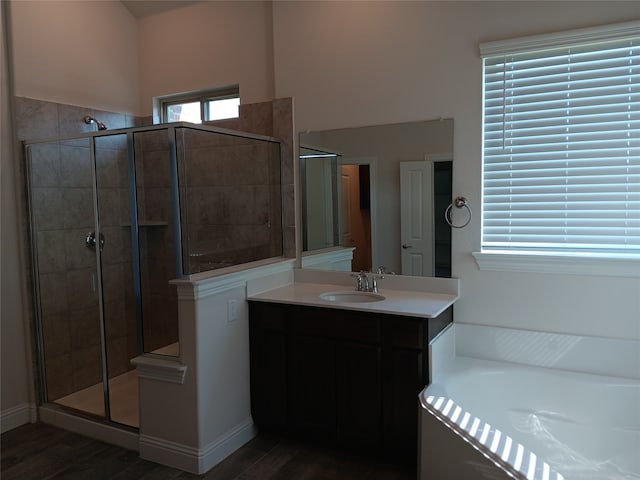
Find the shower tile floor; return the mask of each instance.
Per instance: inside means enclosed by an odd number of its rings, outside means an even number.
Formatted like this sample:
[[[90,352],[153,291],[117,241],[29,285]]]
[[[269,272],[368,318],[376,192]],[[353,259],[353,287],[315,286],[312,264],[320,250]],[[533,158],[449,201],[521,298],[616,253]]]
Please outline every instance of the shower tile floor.
[[[115,422],[134,427],[139,428],[139,402],[137,373],[135,369],[109,379],[109,385],[111,420]],[[54,401],[55,404],[101,417],[105,416],[103,384],[99,383],[61,398]],[[175,356],[179,356],[179,342],[152,351],[157,354]]]
[[[134,427],[139,427],[138,396],[138,382],[136,370],[132,370],[109,380],[110,406],[112,421]],[[69,408],[101,417],[105,416],[103,384],[99,383],[58,399],[53,403]]]

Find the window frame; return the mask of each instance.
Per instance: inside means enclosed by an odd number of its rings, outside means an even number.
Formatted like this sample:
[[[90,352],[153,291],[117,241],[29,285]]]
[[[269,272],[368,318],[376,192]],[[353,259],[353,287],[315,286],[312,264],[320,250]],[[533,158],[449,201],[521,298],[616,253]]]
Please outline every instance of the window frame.
[[[240,99],[240,93],[238,84],[210,89],[200,90],[167,95],[159,96],[153,98],[153,120],[154,124],[165,123],[170,123],[167,117],[167,110],[170,106],[198,102],[200,105],[200,111],[201,123],[221,121],[238,118],[239,117],[231,117],[223,119],[209,120],[209,102],[212,101],[236,98]]]
[[[480,237],[481,251],[473,253],[473,257],[481,270],[545,273],[617,276],[640,278],[640,255],[635,252],[612,253],[583,251],[579,252],[567,250],[537,250],[532,251],[512,249],[486,248],[483,245],[485,222],[484,186],[485,180],[484,141],[485,143],[484,118],[485,107],[484,70],[483,66],[482,107],[483,116],[482,125],[482,186],[481,191],[482,199]],[[480,53],[484,63],[484,58],[496,56],[521,53],[617,39],[625,37],[637,37],[640,30],[640,20],[618,24],[542,35],[532,36],[509,40],[484,43],[480,44]]]

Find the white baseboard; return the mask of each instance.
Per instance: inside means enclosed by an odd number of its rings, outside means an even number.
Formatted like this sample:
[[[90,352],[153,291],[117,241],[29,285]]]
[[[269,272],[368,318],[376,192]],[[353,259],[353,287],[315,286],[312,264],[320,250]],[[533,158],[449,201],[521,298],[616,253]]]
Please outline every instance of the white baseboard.
[[[134,432],[122,429],[67,413],[54,407],[45,405],[39,408],[40,418],[42,422],[92,438],[128,449],[138,451],[138,434]]]
[[[1,411],[0,418],[0,432],[3,433],[25,424],[35,422],[37,418],[37,407],[33,404],[23,403],[18,405]]]
[[[251,418],[243,422],[203,448],[197,448],[183,445],[159,438],[141,434],[139,441],[139,452],[141,458],[182,470],[195,474],[202,474],[208,471],[250,440],[255,437],[256,431]]]

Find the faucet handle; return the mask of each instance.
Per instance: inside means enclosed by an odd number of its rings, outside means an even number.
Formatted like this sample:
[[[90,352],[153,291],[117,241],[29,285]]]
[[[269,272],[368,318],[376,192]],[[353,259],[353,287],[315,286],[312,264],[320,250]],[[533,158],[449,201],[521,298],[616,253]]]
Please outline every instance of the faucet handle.
[[[358,273],[352,273],[349,275],[356,278],[356,290],[359,291],[366,291],[368,288],[368,281],[366,273],[367,272],[361,271]]]
[[[361,288],[360,290],[365,292],[369,291],[369,283],[368,272],[364,271],[361,271],[359,275],[360,275],[361,281]]]
[[[381,275],[385,274],[390,275],[395,275],[396,273],[392,271],[388,271],[386,267],[384,266],[379,266],[377,270],[377,273]]]

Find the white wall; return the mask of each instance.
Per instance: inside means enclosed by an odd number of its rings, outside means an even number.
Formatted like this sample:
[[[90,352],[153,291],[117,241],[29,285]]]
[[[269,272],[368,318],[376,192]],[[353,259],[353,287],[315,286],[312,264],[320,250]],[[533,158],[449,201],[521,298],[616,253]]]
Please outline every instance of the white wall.
[[[7,74],[4,35],[0,35],[0,142],[1,152],[0,175],[1,184],[0,191],[0,242],[1,246],[0,259],[1,274],[0,281],[0,350],[1,356],[0,361],[2,384],[0,389],[1,431],[3,432],[28,421],[32,407],[30,379],[27,358],[27,350],[28,344],[25,340],[25,329],[23,319],[23,297],[21,287],[24,283],[24,278],[19,268],[19,223],[16,213],[16,201],[15,174],[10,110],[11,92],[11,85]],[[0,5],[0,21],[4,26],[5,12]]]
[[[639,19],[638,2],[371,2],[284,2],[274,2],[274,45],[276,96],[294,96],[296,104],[296,124],[299,131],[315,130],[448,117],[455,118],[453,195],[466,195],[474,211],[474,219],[466,229],[453,231],[453,274],[462,280],[462,298],[455,306],[456,321],[472,323],[640,339],[640,279],[567,275],[526,274],[479,271],[470,252],[480,250],[481,144],[481,60],[477,49],[480,42]]]
[[[239,84],[242,104],[272,100],[274,88],[271,17],[271,2],[239,2],[209,1],[140,19],[139,25],[140,79],[141,111],[143,115],[151,114],[153,96]]]
[[[137,33],[137,21],[120,1],[11,1],[12,43],[14,54],[15,95],[25,97],[130,114],[138,114],[139,93]]]

